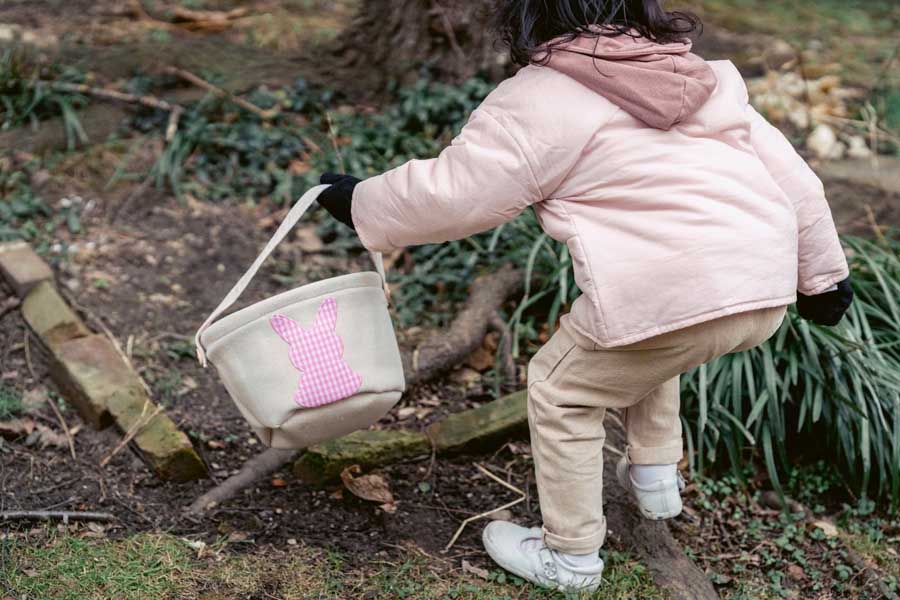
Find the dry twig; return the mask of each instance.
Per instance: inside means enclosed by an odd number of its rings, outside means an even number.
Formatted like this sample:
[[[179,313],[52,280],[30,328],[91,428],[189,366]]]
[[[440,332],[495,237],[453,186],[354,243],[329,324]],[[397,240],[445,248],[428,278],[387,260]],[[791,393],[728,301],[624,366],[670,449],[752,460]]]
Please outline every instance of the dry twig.
[[[501,485],[514,492],[520,495],[520,498],[495,509],[470,517],[464,520],[452,538],[443,551],[446,554],[456,542],[468,524],[472,522],[489,516],[502,510],[506,510],[525,501],[527,495],[523,491],[502,480],[480,464],[474,465],[484,474]]]
[[[149,95],[140,96],[106,88],[91,87],[87,85],[64,82],[53,82],[39,81],[32,84],[36,87],[46,86],[51,89],[58,91],[88,95],[100,99],[116,101],[132,104],[138,104],[146,107],[170,112],[179,108],[183,110],[180,106]]]
[[[149,400],[146,400],[143,407],[141,416],[130,428],[124,437],[111,453],[101,460],[100,466],[104,467],[125,447],[130,443],[132,439],[140,433],[156,416],[162,412],[163,406],[157,406],[153,412],[148,414],[146,413],[147,409],[151,404]]]
[[[70,521],[110,521],[115,520],[115,516],[109,513],[97,512],[80,512],[58,511],[6,511],[0,513],[0,521],[9,520],[61,520],[66,524]]]
[[[77,460],[76,452],[73,438],[70,430],[65,420],[58,407],[49,394],[46,396],[46,401],[50,406],[66,437],[72,459]]]
[[[325,115],[328,128],[328,135],[339,163],[339,166],[342,173],[346,173],[346,166],[339,145],[337,136],[330,113],[325,110]]]
[[[30,334],[28,329],[26,329],[24,335],[24,340],[23,344],[25,357],[26,361],[26,365],[29,373],[32,379],[36,381],[38,380],[33,364],[31,355],[30,338]]]
[[[512,334],[511,330],[506,322],[497,311],[489,319],[489,327],[500,334],[497,351],[502,375],[502,382],[501,387],[505,390],[510,391],[516,389],[519,384],[517,370],[512,348]]]
[[[237,106],[246,110],[256,115],[262,120],[267,121],[272,119],[277,116],[280,112],[279,108],[263,109],[227,91],[204,80],[198,76],[186,70],[175,67],[167,67],[164,72],[178,77],[196,86],[206,90],[213,94],[226,99]]]

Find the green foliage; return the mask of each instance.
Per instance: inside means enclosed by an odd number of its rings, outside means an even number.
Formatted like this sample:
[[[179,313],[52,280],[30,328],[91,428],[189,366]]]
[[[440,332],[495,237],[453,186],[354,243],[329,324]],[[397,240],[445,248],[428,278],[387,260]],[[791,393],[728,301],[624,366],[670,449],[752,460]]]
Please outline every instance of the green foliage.
[[[0,242],[19,240],[27,240],[42,254],[54,239],[56,231],[61,227],[66,227],[72,233],[81,233],[80,213],[83,207],[83,199],[77,196],[60,200],[53,209],[32,189],[31,182],[33,175],[41,166],[38,160],[32,160],[26,165],[13,168],[7,161],[0,161]]]
[[[4,384],[0,383],[0,421],[8,419],[14,416],[21,410],[21,396],[18,391]]]
[[[201,199],[256,202],[269,196],[280,202],[289,203],[305,189],[316,183],[320,172],[338,170],[363,176],[378,173],[413,158],[434,155],[449,141],[468,115],[490,90],[492,84],[479,80],[472,80],[458,87],[435,83],[423,78],[415,87],[397,90],[398,102],[383,113],[376,114],[344,110],[332,114],[326,109],[336,100],[330,92],[313,90],[302,79],[292,87],[275,90],[259,89],[247,99],[263,109],[279,108],[279,115],[267,122],[219,98],[209,97],[190,107],[182,117],[178,131],[154,169],[158,184],[167,184],[178,194],[189,193]],[[137,127],[147,130],[162,130],[168,116],[160,113],[137,120]]]
[[[0,131],[23,125],[36,126],[41,121],[58,116],[62,117],[70,149],[80,142],[86,142],[87,138],[76,112],[87,104],[87,99],[80,95],[58,91],[49,86],[47,82],[58,81],[73,83],[83,81],[83,75],[74,69],[42,64],[34,61],[21,49],[11,48],[0,51],[0,115]]]
[[[727,475],[717,479],[702,477],[696,478],[697,492],[694,506],[701,508],[708,517],[703,523],[693,525],[686,533],[694,538],[689,551],[707,572],[723,598],[747,600],[764,598],[861,597],[857,572],[849,561],[841,537],[827,537],[821,529],[807,526],[805,513],[773,515],[761,508],[759,495],[748,492],[739,478]],[[798,580],[791,576],[792,571],[804,575]]]
[[[849,483],[863,496],[889,497],[895,507],[900,501],[900,254],[900,242],[891,242],[887,247],[855,238],[843,240],[852,251],[851,263],[857,300],[839,328],[818,327],[800,319],[792,312],[772,341],[748,352],[726,356],[698,369],[683,378],[683,418],[694,467],[701,469],[716,459],[722,449],[734,467],[742,464],[747,446],[759,444],[775,488],[781,490],[779,475],[798,459],[791,446],[799,436],[817,440],[816,447],[844,471]]]
[[[28,172],[21,170],[8,170],[0,163],[0,242],[21,239],[32,239],[39,233],[39,227],[37,221],[42,218],[47,218],[51,217],[51,212],[44,202],[34,194],[30,184],[30,176]]]

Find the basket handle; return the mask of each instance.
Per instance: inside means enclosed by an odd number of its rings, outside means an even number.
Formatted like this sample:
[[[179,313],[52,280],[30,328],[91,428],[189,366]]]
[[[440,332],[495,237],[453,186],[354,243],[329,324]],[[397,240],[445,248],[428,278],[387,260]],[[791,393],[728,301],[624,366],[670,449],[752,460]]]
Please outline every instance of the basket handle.
[[[252,280],[264,262],[288,234],[319,196],[330,185],[320,185],[312,188],[303,195],[291,209],[273,236],[254,262],[205,321],[196,334],[195,341],[197,356],[202,366],[206,367],[208,363],[205,350],[201,342],[201,336],[221,314],[234,304]],[[385,269],[382,254],[370,252],[376,270],[381,277],[386,296],[390,299],[390,293],[387,285]]]

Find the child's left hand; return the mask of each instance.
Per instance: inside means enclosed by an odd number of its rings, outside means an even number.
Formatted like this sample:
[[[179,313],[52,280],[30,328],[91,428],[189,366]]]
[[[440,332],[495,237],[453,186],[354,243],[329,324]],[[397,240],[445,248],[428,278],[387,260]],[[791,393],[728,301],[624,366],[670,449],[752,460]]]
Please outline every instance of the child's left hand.
[[[356,186],[361,180],[350,175],[330,173],[324,173],[320,179],[320,183],[331,185],[318,197],[318,203],[330,213],[333,217],[355,230],[351,212],[353,193]]]
[[[797,307],[801,317],[820,325],[829,326],[836,326],[841,320],[853,302],[854,294],[849,278],[837,284],[835,290],[811,296],[798,293]]]

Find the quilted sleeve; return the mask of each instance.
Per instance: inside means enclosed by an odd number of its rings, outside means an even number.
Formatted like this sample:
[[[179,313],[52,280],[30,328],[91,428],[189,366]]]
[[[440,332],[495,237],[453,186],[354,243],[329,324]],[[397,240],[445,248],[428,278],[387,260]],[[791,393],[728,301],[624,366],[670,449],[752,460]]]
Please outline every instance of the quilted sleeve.
[[[371,251],[387,252],[401,247],[461,239],[512,220],[530,205],[544,199],[526,150],[492,112],[483,106],[474,112],[458,137],[436,158],[429,160],[414,160],[383,174],[361,182],[355,189],[352,208],[353,222],[364,246]]]
[[[799,278],[798,291],[806,295],[815,295],[824,292],[849,276],[848,264],[839,239],[821,181],[782,133],[748,105],[751,123],[751,138],[754,149],[773,178],[794,204],[797,214],[799,241]]]

